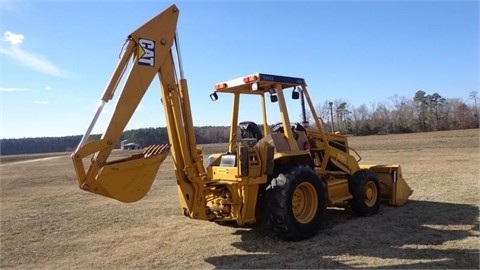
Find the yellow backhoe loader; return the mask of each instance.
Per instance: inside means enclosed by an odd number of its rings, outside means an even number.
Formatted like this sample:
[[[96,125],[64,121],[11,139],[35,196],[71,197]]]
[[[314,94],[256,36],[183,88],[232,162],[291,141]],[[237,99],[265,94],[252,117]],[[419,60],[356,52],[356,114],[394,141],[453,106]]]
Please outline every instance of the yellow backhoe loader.
[[[359,154],[348,145],[347,137],[327,132],[322,121],[317,115],[307,90],[307,84],[303,78],[257,73],[216,84],[210,98],[215,101],[221,95],[230,94],[233,98],[229,142],[224,152],[211,155],[204,161],[201,150],[196,143],[188,90],[181,64],[176,27],[179,15],[178,6],[172,5],[133,32],[128,37],[118,64],[101,98],[101,103],[86,133],[71,156],[80,188],[84,190],[125,202],[134,202],[144,197],[149,190],[162,163],[170,153],[173,161],[182,213],[189,218],[218,222],[235,222],[239,225],[250,224],[261,221],[269,225],[276,234],[286,240],[302,240],[312,236],[318,232],[326,207],[337,204],[349,206],[354,213],[364,217],[378,212],[381,201],[398,206],[406,203],[412,191],[402,177],[400,165],[359,165]],[[169,140],[168,144],[148,146],[143,153],[112,161],[110,155],[131,117],[155,76],[159,78]],[[125,79],[115,110],[105,131],[99,139],[91,138],[91,133],[104,106],[112,98],[121,79]],[[254,96],[259,99],[259,114],[264,122],[240,121],[238,112],[241,104],[241,97],[246,95]],[[301,106],[304,118],[302,123],[291,122],[286,103]],[[278,107],[276,117],[282,121],[273,125],[267,122],[267,101]],[[314,123],[308,124],[305,118],[305,108],[309,110]],[[292,101],[286,102],[286,96],[291,94]],[[243,105],[252,110],[252,103]]]

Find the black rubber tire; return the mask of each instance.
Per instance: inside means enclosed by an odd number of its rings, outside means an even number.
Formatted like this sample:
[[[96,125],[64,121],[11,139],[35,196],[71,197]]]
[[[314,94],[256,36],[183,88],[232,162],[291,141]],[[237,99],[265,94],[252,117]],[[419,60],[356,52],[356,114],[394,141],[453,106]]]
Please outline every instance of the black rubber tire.
[[[304,165],[288,166],[272,180],[265,190],[265,199],[264,218],[267,224],[280,238],[290,241],[297,241],[309,238],[316,234],[319,230],[321,221],[326,208],[326,195],[324,185],[320,178],[311,167]]]
[[[354,213],[360,216],[368,216],[376,214],[379,210],[381,201],[381,190],[380,183],[378,177],[375,172],[367,169],[356,171],[348,181],[350,194],[354,197],[348,202],[350,207]]]

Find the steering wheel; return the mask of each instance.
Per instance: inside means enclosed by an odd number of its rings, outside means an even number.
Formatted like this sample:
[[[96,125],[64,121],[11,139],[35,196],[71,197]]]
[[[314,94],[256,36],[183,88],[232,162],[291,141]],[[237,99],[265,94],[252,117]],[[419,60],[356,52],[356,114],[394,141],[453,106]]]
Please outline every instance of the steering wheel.
[[[280,122],[276,124],[271,127],[271,132],[274,133],[284,133],[283,125],[282,122]]]
[[[271,132],[274,133],[283,133],[284,131],[282,122],[279,122],[271,127]],[[306,131],[306,129],[300,123],[296,122],[291,127],[292,130],[295,131]]]
[[[298,135],[297,131],[303,131],[305,132],[306,130],[300,123],[296,122],[295,124],[291,126],[291,128],[293,132],[294,138],[297,139],[299,135]],[[271,132],[274,133],[284,133],[284,128],[282,122],[280,122],[271,127]]]

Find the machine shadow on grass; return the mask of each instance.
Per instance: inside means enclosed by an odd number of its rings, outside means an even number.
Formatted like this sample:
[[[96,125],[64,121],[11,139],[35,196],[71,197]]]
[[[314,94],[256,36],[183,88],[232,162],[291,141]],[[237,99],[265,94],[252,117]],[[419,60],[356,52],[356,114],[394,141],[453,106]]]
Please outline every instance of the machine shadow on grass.
[[[316,236],[310,239],[298,242],[286,242],[277,238],[263,226],[252,229],[240,228],[235,232],[242,235],[242,241],[233,243],[235,247],[250,253],[252,255],[227,255],[207,258],[206,261],[218,268],[277,268],[375,268],[435,268],[478,269],[479,263],[479,251],[464,247],[460,244],[453,247],[446,246],[448,241],[460,241],[468,237],[479,237],[471,232],[478,231],[478,218],[479,208],[473,205],[423,201],[416,201],[412,200],[402,207],[395,207],[383,206],[377,215],[369,217],[356,217],[347,209],[335,208],[327,210],[321,230]],[[379,260],[387,264],[379,266],[372,260]]]

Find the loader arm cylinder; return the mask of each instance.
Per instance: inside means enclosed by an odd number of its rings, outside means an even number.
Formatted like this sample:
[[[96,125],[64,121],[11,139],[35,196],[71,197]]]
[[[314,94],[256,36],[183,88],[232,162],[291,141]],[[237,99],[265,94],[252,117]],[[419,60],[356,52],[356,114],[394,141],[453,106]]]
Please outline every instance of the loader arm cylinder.
[[[112,99],[114,94],[123,75],[125,71],[128,66],[128,61],[131,59],[136,42],[135,42],[129,37],[126,42],[127,45],[123,53],[111,78],[109,83],[106,88],[102,97],[103,101],[107,102]]]
[[[178,34],[176,32],[175,39],[175,49],[177,53],[177,58],[179,70],[180,78],[181,80],[185,79],[184,72],[183,73],[183,68],[181,56],[180,47]]]
[[[98,105],[97,111],[96,112],[91,123],[87,129],[86,133],[85,133],[80,142],[76,150],[77,153],[79,150],[85,143],[89,137],[103,109],[107,101],[101,100]]]
[[[129,59],[131,59],[135,44],[136,43],[127,38],[127,45],[125,49],[122,54],[121,58],[110,80],[109,84],[108,84],[100,101],[96,112],[92,121],[87,130],[85,134],[82,138],[80,142],[78,147],[82,147],[89,137],[106,103],[113,98],[114,92],[117,87],[120,80],[124,73],[126,68],[127,68]]]
[[[205,201],[203,190],[206,176],[204,172],[203,164],[199,164],[201,160],[196,150],[195,134],[193,132],[192,118],[190,108],[187,102],[188,96],[188,89],[186,86],[186,80],[177,81],[175,74],[173,56],[171,55],[164,60],[159,72],[159,76],[162,87],[162,95],[164,103],[164,108],[167,121],[167,129],[170,143],[172,146],[172,154],[178,186],[180,198],[180,203],[186,214],[193,218],[202,219],[207,219]],[[184,88],[181,87],[183,82]]]

